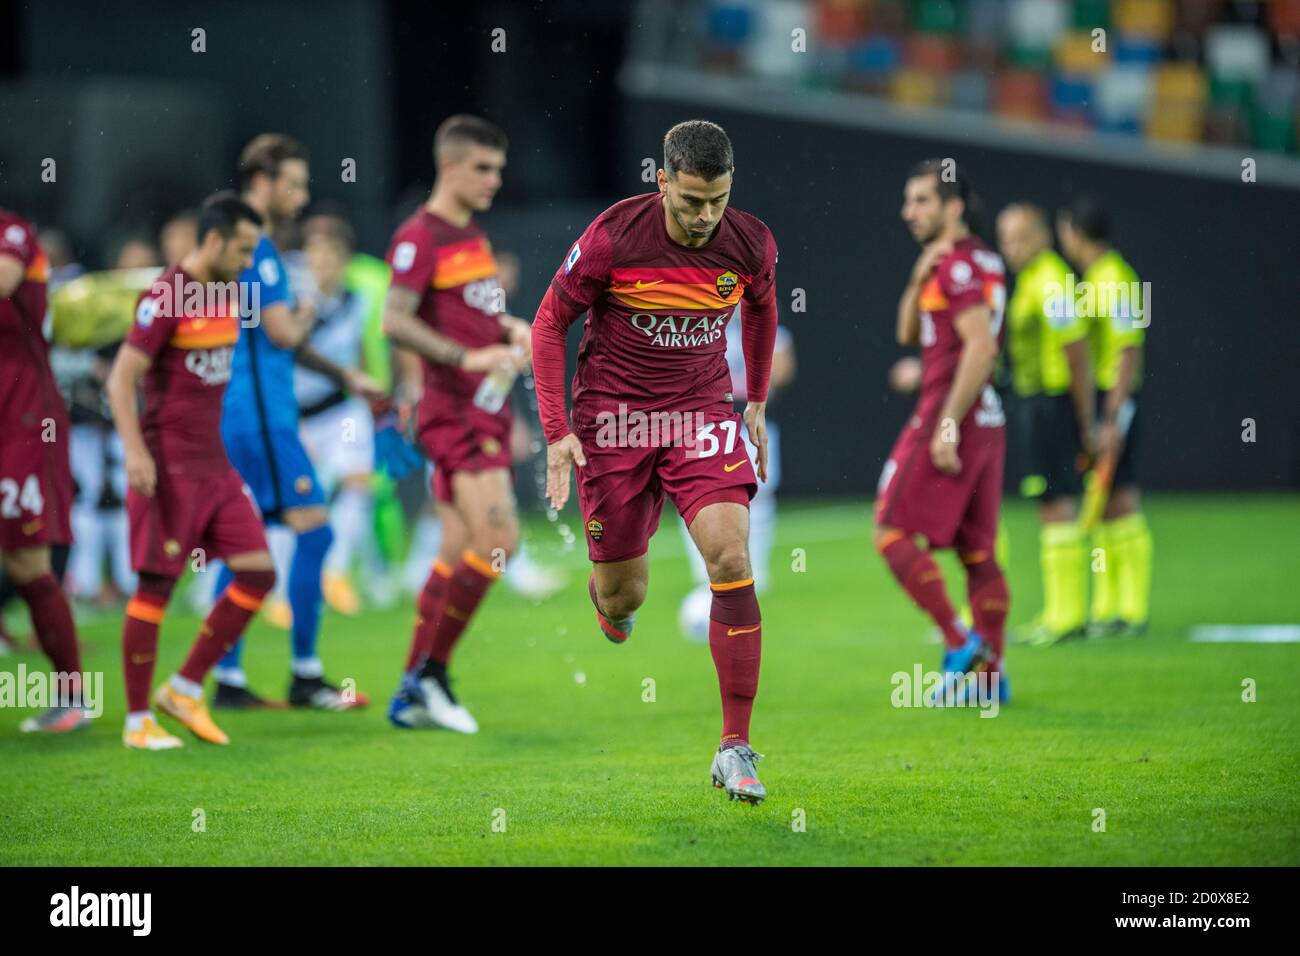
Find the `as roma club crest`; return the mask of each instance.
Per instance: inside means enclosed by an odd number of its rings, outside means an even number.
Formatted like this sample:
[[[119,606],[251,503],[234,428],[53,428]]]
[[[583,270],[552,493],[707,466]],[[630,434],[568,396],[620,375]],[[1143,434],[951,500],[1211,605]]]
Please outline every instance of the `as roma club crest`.
[[[480,445],[482,453],[487,456],[494,456],[500,453],[501,449],[501,444],[496,438],[490,437],[483,439]]]
[[[738,283],[738,277],[733,271],[727,271],[718,276],[715,281],[715,287],[718,294],[724,300],[729,298],[734,291]]]
[[[603,534],[603,524],[598,520],[592,519],[587,522],[586,528],[593,541],[599,541]]]

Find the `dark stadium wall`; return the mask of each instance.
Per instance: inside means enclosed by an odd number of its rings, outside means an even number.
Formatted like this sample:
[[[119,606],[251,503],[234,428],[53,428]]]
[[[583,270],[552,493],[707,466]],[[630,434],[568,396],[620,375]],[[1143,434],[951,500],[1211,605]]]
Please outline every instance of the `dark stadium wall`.
[[[1030,155],[999,149],[758,116],[744,111],[628,97],[621,185],[628,194],[647,188],[640,178],[642,159],[660,156],[663,132],[673,123],[702,114],[726,126],[736,149],[737,171],[732,202],[769,222],[779,244],[782,317],[794,334],[799,364],[798,380],[771,410],[783,429],[784,490],[791,494],[869,494],[913,401],[886,388],[886,371],[905,351],[893,342],[896,301],[918,251],[899,219],[903,178],[910,165],[927,156],[953,156],[969,172],[987,207],[986,240],[996,211],[1011,200],[1028,199],[1053,209],[1078,192],[1095,193],[1111,207],[1113,241],[1151,287],[1153,303],[1148,339],[1140,477],[1153,490],[1300,488],[1300,193],[1249,184]],[[791,293],[798,288],[806,293],[806,312],[791,312]],[[1243,442],[1244,419],[1255,420],[1255,442]]]
[[[155,227],[180,205],[194,205],[212,191],[232,185],[237,151],[256,133],[277,129],[302,139],[312,149],[313,198],[341,201],[353,212],[362,237],[387,230],[387,202],[394,183],[387,7],[353,0],[319,0],[309,6],[230,0],[219,5],[192,0],[146,5],[93,4],[71,0],[39,0],[22,9],[21,85],[9,93],[36,107],[22,117],[23,142],[5,143],[16,130],[0,123],[0,157],[17,151],[25,169],[32,157],[58,155],[60,181],[69,180],[71,189],[49,190],[34,175],[33,215],[70,229],[91,249],[103,246],[105,223]],[[356,182],[343,181],[343,160],[356,160]],[[196,52],[193,31],[202,27],[206,52]]]

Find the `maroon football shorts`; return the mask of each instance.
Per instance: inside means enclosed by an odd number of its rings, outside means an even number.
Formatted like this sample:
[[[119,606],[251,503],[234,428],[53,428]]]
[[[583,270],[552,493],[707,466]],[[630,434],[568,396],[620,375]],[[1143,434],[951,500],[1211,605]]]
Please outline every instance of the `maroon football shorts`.
[[[630,446],[630,442],[601,442],[595,429],[579,434],[587,465],[577,469],[578,496],[592,562],[613,562],[631,559],[645,553],[658,524],[666,493],[671,498],[689,527],[701,507],[719,500],[748,504],[758,487],[754,464],[749,459],[742,436],[745,425],[739,413],[733,412],[697,412],[703,422],[693,443]]]
[[[9,436],[0,436],[0,551],[17,551],[25,548],[72,543],[70,515],[73,496],[73,485],[66,441],[43,442],[40,430],[23,430]],[[55,423],[59,435],[69,435],[68,425]]]
[[[440,417],[425,424],[419,434],[421,446],[434,467],[432,490],[436,500],[445,503],[453,503],[452,478],[458,472],[477,472],[495,468],[511,469],[512,463],[510,444],[511,416],[507,406],[500,414],[489,415],[469,405],[460,416]]]
[[[132,566],[135,570],[170,577],[180,577],[195,548],[203,550],[204,559],[221,558],[268,550],[260,514],[240,475],[232,466],[221,474],[187,476],[167,475],[160,463],[158,482],[153,496],[146,497],[133,489],[128,489],[127,508]]]
[[[958,453],[962,468],[957,475],[947,475],[934,468],[929,449],[932,430],[911,421],[904,427],[881,473],[876,504],[876,524],[925,536],[931,548],[954,548],[963,553],[982,550],[993,552],[1000,509],[1006,438],[1004,427],[980,427],[968,424],[961,429]]]

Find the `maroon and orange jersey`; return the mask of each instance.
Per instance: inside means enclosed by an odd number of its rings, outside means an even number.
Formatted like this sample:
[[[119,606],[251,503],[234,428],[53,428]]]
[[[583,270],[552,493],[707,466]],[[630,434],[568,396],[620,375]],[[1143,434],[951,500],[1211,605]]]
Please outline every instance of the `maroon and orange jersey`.
[[[758,312],[774,305],[777,249],[769,228],[757,218],[728,206],[711,239],[701,247],[687,247],[674,242],[667,231],[661,193],[654,192],[625,199],[600,214],[573,246],[550,284],[558,298],[575,310],[588,311],[573,383],[573,426],[579,434],[595,426],[598,413],[618,414],[621,403],[631,411],[730,411],[732,404],[731,380],[726,359],[726,327],[742,298]]]
[[[229,297],[226,303],[196,308],[186,304],[197,281],[178,266],[172,266],[138,299],[134,323],[125,341],[149,355],[153,361],[143,380],[144,409],[140,420],[145,441],[160,470],[175,475],[215,475],[230,467],[220,432],[223,396],[230,377],[233,352],[240,332],[237,294]],[[185,302],[171,292],[183,288]]]
[[[915,416],[932,426],[951,387],[963,344],[954,322],[961,313],[973,305],[986,304],[992,311],[994,336],[1001,340],[1005,298],[1005,270],[1000,256],[988,248],[978,237],[971,236],[957,242],[951,252],[941,258],[919,293],[921,359],[923,368],[920,394]],[[985,386],[980,400],[973,404],[962,425],[973,420],[977,426],[991,427],[1004,425],[1000,401],[990,385]]]
[[[30,224],[16,214],[0,209],[0,255],[16,258],[24,267],[24,277],[10,297],[0,299],[0,440],[11,442],[26,436],[36,440],[46,418],[60,425],[67,421],[66,407],[57,389],[49,364],[48,347],[42,333],[47,301],[48,260]]]
[[[392,283],[417,293],[420,297],[417,314],[429,327],[471,350],[503,341],[503,330],[497,316],[504,311],[504,297],[497,275],[497,266],[487,236],[475,222],[459,227],[422,207],[399,227],[385,256],[392,269]],[[485,414],[472,406],[472,397],[486,375],[424,361],[424,391],[419,413],[421,429],[431,421]],[[508,403],[500,414],[509,415]]]

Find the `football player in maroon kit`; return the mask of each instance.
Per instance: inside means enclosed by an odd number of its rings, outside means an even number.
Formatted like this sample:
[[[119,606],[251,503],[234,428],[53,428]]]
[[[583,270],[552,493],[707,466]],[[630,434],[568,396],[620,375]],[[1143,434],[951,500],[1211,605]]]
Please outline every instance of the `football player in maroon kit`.
[[[418,600],[417,619],[402,681],[390,704],[389,721],[401,728],[439,727],[474,734],[478,723],[452,692],[448,671],[452,651],[518,543],[519,531],[511,474],[509,382],[530,360],[531,341],[528,322],[507,314],[490,243],[472,216],[488,210],[501,185],[508,141],[500,129],[478,117],[459,114],[444,121],[435,133],[433,152],[438,176],[426,203],[397,229],[386,256],[393,274],[383,316],[383,331],[400,347],[398,406],[418,403],[418,437],[425,454],[434,464],[433,490],[442,533],[440,551]]]
[[[534,375],[541,421],[548,445],[548,495],[558,511],[569,497],[570,467],[577,465],[579,499],[593,568],[588,588],[602,633],[616,644],[627,640],[648,586],[647,546],[659,520],[665,494],[674,500],[706,565],[713,594],[708,639],[719,679],[723,716],[721,741],[711,769],[712,782],[732,798],[758,803],[766,796],[749,742],[749,723],[759,677],[761,621],[748,552],[748,505],[768,467],[765,409],[777,322],[775,280],[776,244],[763,221],[729,206],[734,169],[733,148],[723,128],[698,119],[675,125],[664,137],[664,167],[657,172],[658,191],[623,200],[602,213],[573,244],[539,308],[533,327]],[[727,323],[743,298],[742,337],[749,399],[742,417],[733,410],[730,376],[725,357]],[[572,391],[572,419],[565,417],[565,330],[588,310]],[[757,474],[739,437],[745,426],[757,450]]]
[[[0,207],[0,556],[5,572],[30,609],[36,638],[68,692],[37,716],[22,721],[21,731],[64,732],[84,726],[89,720],[80,704],[80,657],[72,614],[64,593],[51,568],[50,545],[71,543],[70,513],[73,490],[68,447],[70,426],[66,407],[55,384],[42,331],[46,310],[48,261],[32,227],[20,217]]]
[[[127,606],[123,632],[123,656],[128,710],[123,738],[126,747],[145,750],[172,749],[182,742],[159,726],[148,705],[158,641],[158,628],[177,580],[190,560],[222,558],[235,576],[210,611],[183,666],[153,694],[153,703],[208,743],[227,744],[228,738],[213,721],[203,700],[202,680],[223,654],[237,641],[276,579],[260,516],[242,479],[227,459],[220,433],[222,402],[241,325],[238,277],[249,266],[261,233],[262,217],[231,191],[210,196],[199,213],[197,246],[176,265],[166,270],[138,300],[134,324],[118,352],[106,386],[115,424],[123,442],[128,483],[127,509],[133,568],[139,572],[138,591]],[[137,387],[143,384],[144,412],[137,410]]]
[[[972,231],[974,200],[968,180],[952,160],[927,160],[915,167],[906,181],[901,216],[922,250],[898,305],[896,332],[900,345],[920,345],[922,372],[918,404],[901,433],[879,478],[874,544],[905,591],[934,621],[944,635],[943,682],[932,703],[952,702],[965,693],[964,674],[983,668],[990,676],[987,692],[1009,700],[1009,686],[1001,670],[1005,627],[1009,606],[1008,587],[994,555],[1005,453],[1005,420],[999,397],[990,382],[998,354],[1005,299],[1004,263]],[[965,569],[974,629],[967,630],[948,599],[942,575],[930,551],[953,547]]]

